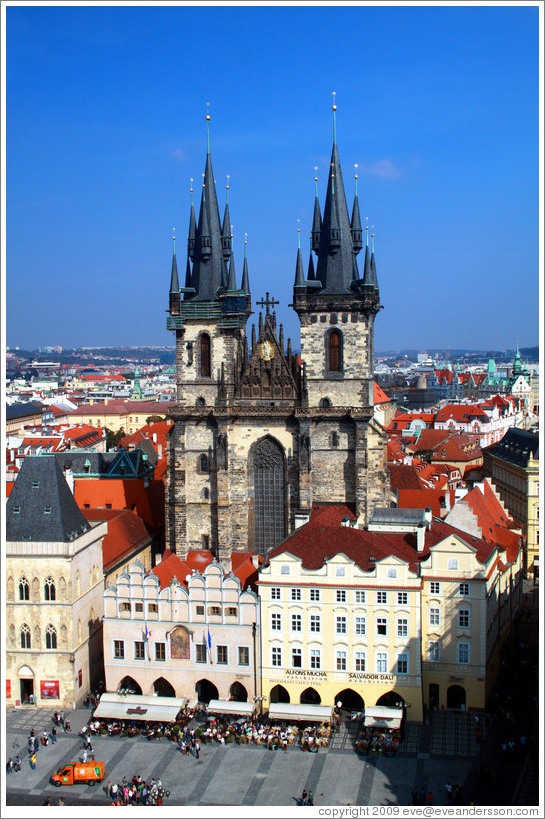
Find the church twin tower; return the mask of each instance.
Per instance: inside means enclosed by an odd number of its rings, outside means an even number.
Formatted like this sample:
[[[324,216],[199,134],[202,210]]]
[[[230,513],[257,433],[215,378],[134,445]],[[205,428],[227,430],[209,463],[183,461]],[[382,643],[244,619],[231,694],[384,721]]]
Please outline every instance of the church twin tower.
[[[166,492],[166,546],[183,558],[189,549],[209,549],[222,561],[234,551],[252,550],[262,555],[284,540],[317,504],[346,504],[357,514],[360,525],[366,523],[374,505],[386,505],[387,479],[385,430],[373,419],[373,323],[380,306],[375,260],[366,240],[362,276],[358,273],[357,256],[364,246],[357,193],[349,219],[335,135],[322,216],[316,187],[310,258],[306,277],[298,247],[292,305],[301,324],[300,355],[293,351],[277,321],[269,294],[257,304],[263,308],[249,344],[246,329],[251,303],[246,244],[240,286],[235,271],[228,200],[221,224],[210,154],[209,138],[198,222],[191,202],[187,260],[184,287],[180,287],[176,258],[173,254],[167,328],[176,334],[177,402],[168,415],[172,418]]]

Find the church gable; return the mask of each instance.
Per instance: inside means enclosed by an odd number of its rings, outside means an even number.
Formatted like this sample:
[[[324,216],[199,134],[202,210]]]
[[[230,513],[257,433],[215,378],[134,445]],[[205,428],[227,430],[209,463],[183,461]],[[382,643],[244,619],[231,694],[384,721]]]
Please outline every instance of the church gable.
[[[239,384],[235,387],[235,399],[254,402],[273,401],[294,401],[300,398],[300,361],[292,359],[290,342],[288,339],[287,352],[284,353],[282,332],[279,340],[276,335],[276,320],[274,315],[266,315],[264,323],[260,314],[258,340],[252,339],[252,353],[243,366]]]

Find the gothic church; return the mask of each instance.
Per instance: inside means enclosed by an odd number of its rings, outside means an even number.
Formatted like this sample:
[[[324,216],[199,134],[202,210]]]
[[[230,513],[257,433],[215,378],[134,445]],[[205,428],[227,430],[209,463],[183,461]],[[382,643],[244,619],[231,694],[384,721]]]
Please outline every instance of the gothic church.
[[[221,223],[212,168],[209,137],[198,221],[191,201],[185,283],[180,287],[175,251],[172,262],[167,328],[176,334],[177,402],[170,412],[172,420],[166,493],[166,540],[168,548],[183,558],[189,549],[210,549],[220,561],[243,549],[264,555],[307,519],[314,504],[348,504],[364,526],[375,505],[387,505],[386,433],[373,418],[373,327],[380,303],[374,255],[366,239],[362,275],[358,271],[357,256],[364,247],[357,192],[349,218],[334,127],[334,139],[323,214],[316,189],[310,258],[305,278],[300,246],[297,253],[292,305],[301,322],[300,356],[294,352],[274,314],[275,300],[266,295],[258,304],[263,308],[248,340],[246,325],[252,312],[246,245],[240,287],[235,272],[228,200]]]

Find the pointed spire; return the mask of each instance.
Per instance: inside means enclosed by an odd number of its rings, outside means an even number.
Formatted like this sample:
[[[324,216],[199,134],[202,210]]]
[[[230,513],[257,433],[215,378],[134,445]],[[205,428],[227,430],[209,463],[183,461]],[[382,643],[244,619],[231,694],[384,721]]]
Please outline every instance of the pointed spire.
[[[278,340],[279,346],[283,354],[284,350],[284,333],[283,326],[284,325],[280,324],[279,329]]]
[[[221,238],[223,256],[225,261],[229,260],[231,254],[232,244],[231,228],[228,197],[229,195],[229,175],[227,175],[226,194],[226,202],[222,230],[222,240]]]
[[[193,200],[193,178],[191,178],[190,192],[191,196],[191,203],[190,218],[188,236],[188,251],[192,261],[194,257],[195,244],[196,232],[196,221]]]
[[[217,297],[217,291],[222,285],[223,263],[222,233],[213,170],[209,151],[206,156],[205,170],[203,176],[202,196],[196,233],[192,275],[193,285],[196,291],[192,298],[198,301],[215,301]]]
[[[353,263],[353,271],[352,280],[355,281],[359,281],[359,271],[358,273],[356,254],[354,254]]]
[[[374,231],[373,233],[374,226],[372,226],[372,231],[371,235],[372,239],[371,255],[370,264],[371,282],[375,290],[378,291],[379,289],[376,268],[374,249]]]
[[[226,289],[228,284],[228,271],[226,262],[222,257],[221,264],[221,283],[220,285],[222,289]]]
[[[173,253],[172,262],[171,273],[170,294],[178,293],[180,288],[179,283],[177,265],[175,245],[175,233],[174,231],[173,240]],[[175,228],[172,229],[175,231]]]
[[[307,279],[311,281],[315,280],[315,273],[312,253],[311,249],[309,256],[309,262],[308,266]]]
[[[318,251],[320,243],[320,239],[322,227],[322,220],[318,196],[317,179],[318,181],[317,172],[318,168],[315,165],[315,197],[312,232],[312,250],[316,252]]]
[[[190,259],[188,254],[186,266],[185,283],[185,287],[188,288],[192,286],[191,283],[191,276],[192,276],[191,272]]]
[[[245,234],[244,251],[244,257],[242,279],[241,288],[245,295],[250,295],[249,277],[248,273],[247,256],[247,234]]]
[[[236,275],[235,271],[234,252],[232,251],[231,253],[229,267],[229,272],[227,284],[227,291],[233,291],[237,290]]]
[[[296,267],[295,278],[294,283],[294,287],[305,287],[304,278],[300,242],[300,227],[298,227],[298,245]]]
[[[362,248],[362,229],[360,216],[358,196],[357,191],[358,170],[358,165],[355,163],[355,192],[351,222],[351,229],[353,249],[356,256]]]
[[[341,246],[341,236],[339,226],[337,210],[335,199],[335,170],[334,161],[331,164],[331,201],[329,225],[328,237],[329,241],[329,251],[335,252]]]
[[[368,244],[366,245],[363,271],[363,275],[362,277],[364,286],[372,287],[371,275],[370,260],[369,248]]]

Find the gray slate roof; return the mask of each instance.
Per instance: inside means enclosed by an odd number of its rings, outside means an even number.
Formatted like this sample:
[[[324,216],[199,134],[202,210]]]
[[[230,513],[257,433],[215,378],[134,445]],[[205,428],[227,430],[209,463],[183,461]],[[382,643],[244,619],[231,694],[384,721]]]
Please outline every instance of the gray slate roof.
[[[539,460],[539,434],[529,431],[516,428],[510,428],[502,439],[498,442],[486,448],[485,452],[519,466],[526,467],[531,454],[534,460]]]
[[[45,409],[44,405],[34,402],[26,402],[6,406],[6,420],[11,420],[16,418],[30,416],[42,411]]]
[[[6,533],[7,541],[16,542],[25,540],[55,542],[68,542],[88,531],[92,528],[81,512],[54,456],[27,456],[24,460],[7,503],[6,516]]]

